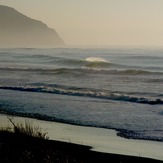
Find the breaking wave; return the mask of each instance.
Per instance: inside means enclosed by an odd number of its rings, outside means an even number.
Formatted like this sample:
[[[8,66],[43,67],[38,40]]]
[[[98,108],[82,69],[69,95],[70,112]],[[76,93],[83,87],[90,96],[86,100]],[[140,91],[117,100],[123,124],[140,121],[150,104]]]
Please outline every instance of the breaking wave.
[[[102,58],[93,57],[89,57],[85,59],[87,62],[100,62],[98,63],[102,62],[106,63],[110,63],[110,62]]]
[[[65,95],[78,96],[87,97],[104,99],[109,100],[114,100],[118,101],[131,102],[144,104],[155,105],[161,105],[163,104],[163,100],[158,98],[153,98],[145,97],[135,96],[125,93],[117,92],[101,91],[93,89],[82,88],[70,87],[58,85],[53,85],[49,86],[0,86],[0,89],[12,90],[19,91],[38,92],[45,93],[58,94]]]

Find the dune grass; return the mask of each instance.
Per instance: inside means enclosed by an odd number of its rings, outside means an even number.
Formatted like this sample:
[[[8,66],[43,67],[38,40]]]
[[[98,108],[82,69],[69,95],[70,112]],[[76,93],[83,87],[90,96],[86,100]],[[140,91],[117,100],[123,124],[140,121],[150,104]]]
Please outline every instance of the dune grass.
[[[3,131],[12,132],[18,135],[28,136],[44,139],[49,139],[47,135],[47,132],[43,132],[42,128],[38,126],[34,126],[32,123],[32,122],[25,120],[23,124],[23,122],[14,122],[14,118],[12,117],[8,117],[9,122],[12,124],[12,127],[4,127],[6,128],[2,127],[0,130]]]

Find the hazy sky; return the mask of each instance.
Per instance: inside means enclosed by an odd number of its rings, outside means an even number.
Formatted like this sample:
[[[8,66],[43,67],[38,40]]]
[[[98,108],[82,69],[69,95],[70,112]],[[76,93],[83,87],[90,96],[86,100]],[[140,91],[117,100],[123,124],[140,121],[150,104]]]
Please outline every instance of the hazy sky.
[[[15,8],[22,13],[28,16],[42,21],[52,28],[55,28],[56,30],[66,43],[70,45],[80,45],[117,46],[121,45],[130,46],[151,46],[149,45],[158,46],[163,46],[163,0],[25,0],[0,0],[0,4],[9,6]]]

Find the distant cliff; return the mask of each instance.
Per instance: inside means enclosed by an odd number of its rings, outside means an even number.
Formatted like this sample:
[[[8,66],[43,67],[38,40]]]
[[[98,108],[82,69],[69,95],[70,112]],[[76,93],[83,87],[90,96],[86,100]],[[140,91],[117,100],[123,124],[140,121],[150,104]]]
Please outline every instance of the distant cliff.
[[[47,47],[51,47],[60,46],[64,45],[64,42],[60,37],[55,30],[50,28],[45,24],[40,21],[30,18],[20,13],[14,9],[10,7],[0,5],[0,47]]]

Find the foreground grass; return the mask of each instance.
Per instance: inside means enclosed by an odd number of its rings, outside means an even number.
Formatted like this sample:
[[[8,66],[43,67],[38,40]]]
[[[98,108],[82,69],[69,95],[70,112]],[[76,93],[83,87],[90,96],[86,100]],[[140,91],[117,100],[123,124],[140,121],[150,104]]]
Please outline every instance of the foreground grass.
[[[87,146],[77,145],[71,143],[67,143],[56,141],[48,140],[46,133],[42,132],[41,128],[33,126],[28,122],[23,123],[25,124],[19,123],[14,123],[13,119],[9,119],[13,126],[13,129],[9,128],[2,128],[0,131],[0,163],[21,163],[25,162],[30,163],[107,163],[111,162],[118,163],[141,162],[156,163],[163,162],[157,160],[138,157],[127,156],[114,154],[107,154],[98,152],[94,152],[90,150],[91,148]]]
[[[14,122],[14,118],[12,117],[8,117],[8,119],[11,123],[13,126],[13,128],[6,128],[7,131],[13,132],[18,135],[27,136],[34,137],[42,139],[48,139],[47,134],[47,133],[42,131],[42,130],[39,126],[35,126],[29,121],[25,121],[24,123],[20,122],[22,123],[19,122],[19,123]]]

